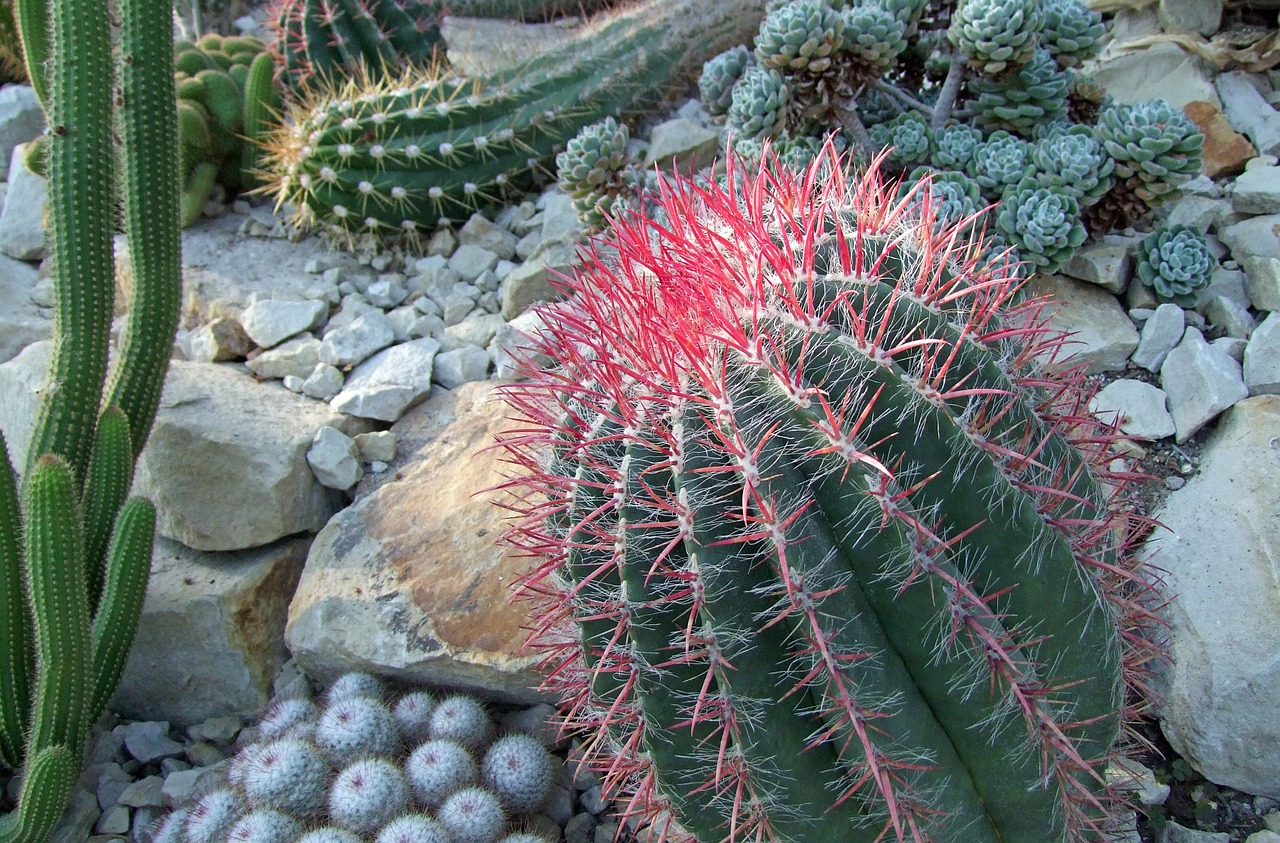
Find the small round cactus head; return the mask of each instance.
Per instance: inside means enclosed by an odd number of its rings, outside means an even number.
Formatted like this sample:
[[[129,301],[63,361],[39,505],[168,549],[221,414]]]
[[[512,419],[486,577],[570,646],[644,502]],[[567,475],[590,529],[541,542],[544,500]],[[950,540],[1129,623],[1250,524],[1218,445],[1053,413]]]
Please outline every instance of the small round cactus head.
[[[331,767],[315,744],[298,738],[286,737],[273,740],[263,745],[245,770],[241,783],[250,805],[256,808],[278,808],[300,817],[315,818],[323,813],[326,803],[328,782],[332,774]]]
[[[311,700],[300,698],[287,698],[275,701],[269,708],[259,724],[259,736],[264,739],[288,736],[307,737],[314,732],[315,724],[319,716],[319,710]]]
[[[550,843],[545,838],[530,832],[515,832],[502,838],[498,843]]]
[[[429,734],[430,717],[438,703],[437,697],[426,691],[416,691],[404,695],[395,702],[393,714],[400,733],[409,744],[416,744],[428,738]]]
[[[324,700],[327,705],[352,697],[365,697],[381,701],[385,699],[386,691],[385,686],[381,679],[370,674],[362,672],[350,672],[339,677],[325,692]]]
[[[366,843],[362,838],[345,829],[334,826],[324,826],[306,832],[303,836],[298,839],[297,843]]]
[[[303,833],[303,827],[295,818],[285,813],[273,810],[255,810],[245,815],[232,826],[225,839],[229,843],[293,843]]]
[[[486,789],[478,787],[469,787],[456,792],[447,799],[437,812],[437,818],[447,830],[453,843],[494,843],[505,828],[505,816],[498,798]]]
[[[232,825],[241,817],[243,810],[240,799],[234,791],[224,788],[219,788],[208,792],[197,799],[187,810],[188,816],[180,839],[185,843],[222,843]]]
[[[145,839],[147,843],[182,843],[184,827],[189,814],[189,809],[181,808],[171,812],[152,823],[148,829],[148,833]]]
[[[843,46],[844,17],[825,0],[795,0],[769,13],[763,20],[755,40],[755,58],[762,66],[788,73],[822,73],[831,67],[833,54]]]
[[[393,713],[382,703],[372,698],[352,696],[335,701],[324,710],[316,726],[315,741],[328,759],[336,766],[342,766],[361,757],[372,756],[396,756],[402,747],[400,734]]]
[[[405,814],[393,820],[382,828],[376,838],[375,843],[451,843],[447,830],[435,819],[425,814]]]
[[[444,698],[433,712],[429,731],[433,739],[455,741],[470,751],[479,753],[493,738],[493,726],[489,716],[483,705],[471,696],[459,694]]]
[[[700,100],[705,110],[713,117],[722,117],[727,114],[731,102],[732,88],[748,65],[753,61],[752,53],[743,45],[738,45],[715,56],[704,63],[702,73],[699,79],[699,88]]]
[[[412,804],[408,785],[401,770],[393,763],[383,758],[366,758],[352,764],[341,771],[334,782],[329,797],[330,818],[332,822],[361,836],[370,836],[396,817],[409,811]]]
[[[475,761],[469,752],[460,744],[450,740],[429,740],[414,750],[405,763],[405,771],[416,801],[422,807],[434,810],[439,807],[450,794],[477,781],[479,773]]]
[[[1183,225],[1170,225],[1158,229],[1143,240],[1139,250],[1136,273],[1141,282],[1155,292],[1158,298],[1187,307],[1195,306],[1198,291],[1208,285],[1216,263],[1204,234],[1191,227]]]
[[[481,766],[484,784],[494,793],[507,811],[517,814],[534,812],[544,801],[552,783],[554,768],[551,756],[539,741],[527,735],[513,734],[496,740],[486,753]]]

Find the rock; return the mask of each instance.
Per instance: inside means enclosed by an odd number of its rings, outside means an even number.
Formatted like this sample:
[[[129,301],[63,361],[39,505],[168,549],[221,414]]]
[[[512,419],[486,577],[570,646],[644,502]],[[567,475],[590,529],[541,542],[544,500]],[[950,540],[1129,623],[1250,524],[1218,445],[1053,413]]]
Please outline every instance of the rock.
[[[1226,297],[1246,308],[1251,304],[1247,292],[1245,274],[1240,270],[1231,270],[1220,267],[1216,267],[1212,273],[1209,284],[1197,292],[1197,300],[1196,309],[1203,312],[1206,306],[1214,299],[1218,297]]]
[[[1147,319],[1142,328],[1138,346],[1131,358],[1134,364],[1153,372],[1158,372],[1167,355],[1181,340],[1185,326],[1185,314],[1180,306],[1170,303],[1161,303],[1155,310],[1151,317]]]
[[[374,309],[360,315],[348,325],[327,332],[320,347],[319,360],[336,367],[346,367],[358,365],[395,341],[394,329],[388,317],[379,310]]]
[[[1211,347],[1197,328],[1187,326],[1182,341],[1167,356],[1160,370],[1160,380],[1168,398],[1168,406],[1176,427],[1175,441],[1181,444],[1219,414],[1247,396],[1240,364],[1222,351]]]
[[[257,346],[264,348],[270,348],[297,334],[320,327],[327,310],[325,302],[306,300],[299,301],[268,299],[260,299],[250,304],[241,315],[240,321],[244,330]]]
[[[400,452],[415,456],[332,519],[317,536],[290,610],[286,638],[291,652],[308,675],[323,682],[351,669],[394,674],[400,681],[470,689],[488,696],[520,703],[538,702],[535,656],[522,650],[529,618],[527,606],[507,602],[507,590],[528,567],[528,561],[510,556],[494,543],[501,526],[488,489],[500,481],[506,468],[498,451],[486,448],[506,425],[507,410],[487,382],[436,394],[392,428],[400,442]]]
[[[169,737],[170,722],[150,720],[119,726],[124,738],[124,745],[130,756],[145,764],[163,759],[183,755],[183,745]]]
[[[1223,8],[1223,0],[1160,0],[1158,7],[1158,18],[1162,28],[1166,33],[1181,34],[1199,34],[1207,37],[1216,34],[1221,23]]]
[[[1122,294],[1128,285],[1133,272],[1135,252],[1142,238],[1109,234],[1077,251],[1060,270],[1062,274],[1095,284],[1117,295]]]
[[[1273,311],[1280,310],[1280,260],[1274,257],[1266,256],[1264,257],[1247,257],[1242,261],[1245,271],[1246,287],[1250,301],[1256,309]]]
[[[1233,127],[1247,137],[1261,154],[1276,154],[1280,149],[1280,114],[1266,100],[1250,80],[1248,73],[1237,70],[1219,74],[1214,83],[1221,101],[1223,111]]]
[[[0,161],[9,161],[15,148],[20,144],[25,144],[40,135],[45,126],[45,114],[31,85],[15,84],[6,84],[0,91]]]
[[[163,788],[163,777],[152,775],[138,780],[125,789],[120,798],[120,804],[132,807],[164,807]]]
[[[536,302],[558,300],[563,294],[551,283],[558,273],[567,273],[578,263],[577,244],[571,240],[546,241],[522,264],[514,269],[503,282],[501,290],[501,314],[503,319],[510,322]]]
[[[307,453],[307,461],[320,483],[325,487],[344,491],[354,486],[360,479],[363,474],[357,447],[353,439],[331,427],[321,427],[316,433],[311,446]]]
[[[1249,160],[1258,153],[1251,142],[1236,130],[1216,102],[1193,100],[1183,106],[1184,114],[1196,124],[1204,136],[1201,172],[1211,178],[1233,175],[1241,172]]]
[[[1145,548],[1166,573],[1162,593],[1169,601],[1166,612],[1171,663],[1156,675],[1156,690],[1165,701],[1158,713],[1162,730],[1174,748],[1210,781],[1256,795],[1280,798],[1280,768],[1275,751],[1280,744],[1280,663],[1275,656],[1280,650],[1280,592],[1274,572],[1276,547],[1280,544],[1280,396],[1266,395],[1243,400],[1226,413],[1204,443],[1198,472],[1154,515],[1163,526]]]
[[[211,322],[193,329],[189,334],[184,346],[188,360],[196,362],[223,362],[243,359],[252,348],[252,341],[238,321],[227,317],[219,317]]]
[[[451,390],[464,383],[486,379],[490,358],[489,353],[477,345],[468,345],[449,351],[440,353],[435,357],[433,379],[442,386]]]
[[[44,340],[30,344],[12,359],[0,365],[0,431],[4,434],[11,466],[20,474],[26,462],[26,451],[32,431],[46,373],[49,367],[52,353],[52,341]]]
[[[463,282],[469,282],[479,277],[483,272],[494,269],[500,257],[488,249],[472,244],[461,244],[449,260],[448,268],[458,274]]]
[[[513,233],[489,220],[481,214],[474,214],[458,232],[457,236],[459,244],[476,246],[494,254],[501,260],[510,260],[515,254],[515,249],[518,239]]]
[[[1280,843],[1280,833],[1275,832],[1267,829],[1263,829],[1252,834],[1246,838],[1245,843]]]
[[[551,364],[551,358],[537,352],[536,340],[545,325],[542,315],[538,311],[530,310],[519,315],[499,329],[489,347],[490,354],[494,361],[495,377],[504,379],[517,377],[529,367],[540,368]]]
[[[441,227],[434,232],[428,242],[426,248],[428,256],[440,256],[447,259],[456,250],[458,243],[457,238],[451,229],[447,227]]]
[[[341,503],[339,497],[320,486],[304,459],[317,429],[330,424],[351,433],[353,425],[322,405],[223,365],[174,361],[169,372],[156,421],[138,465],[134,491],[155,502],[158,512],[157,528],[160,534],[199,550],[235,550],[263,545],[287,535],[318,530]]]
[[[459,323],[447,326],[444,334],[458,346],[473,345],[483,347],[487,346],[507,322],[498,314],[481,313],[470,316]]]
[[[113,834],[122,835],[127,834],[130,828],[130,809],[121,805],[114,805],[99,817],[93,828],[97,834]]]
[[[362,460],[370,462],[379,461],[388,463],[395,459],[397,442],[396,435],[390,431],[377,431],[357,435],[354,440]]]
[[[94,795],[84,790],[76,789],[72,794],[66,808],[49,838],[47,843],[86,843],[101,813]]]
[[[1270,214],[1250,218],[1219,229],[1218,236],[1244,270],[1246,287],[1251,302],[1257,310],[1280,310],[1280,249],[1280,214]]]
[[[719,150],[719,133],[717,129],[686,118],[675,118],[663,122],[653,127],[643,163],[646,170],[652,170],[654,166],[659,166],[665,171],[672,171],[686,175],[712,163]]]
[[[1054,365],[1075,365],[1086,362],[1089,374],[1123,370],[1138,345],[1138,332],[1113,294],[1094,285],[1061,276],[1037,276],[1028,286],[1034,295],[1049,295],[1056,300],[1052,308],[1051,329],[1071,332]]]
[[[1164,98],[1180,110],[1195,100],[1206,101],[1216,105],[1221,101],[1212,81],[1212,72],[1207,62],[1172,42],[1159,42],[1141,50],[1127,52],[1100,62],[1094,76],[1117,102],[1131,104],[1155,98]]]
[[[1090,408],[1095,415],[1108,423],[1117,416],[1120,420],[1119,429],[1127,437],[1142,440],[1154,440],[1174,435],[1175,429],[1174,422],[1166,407],[1166,396],[1164,391],[1145,382],[1120,378],[1098,392],[1093,399]]]
[[[443,319],[446,326],[452,326],[461,323],[475,308],[475,299],[460,290],[456,289],[446,295],[442,303]]]
[[[1235,179],[1231,195],[1232,208],[1239,213],[1256,215],[1280,213],[1280,167],[1272,166],[1251,166]]]
[[[138,629],[111,709],[126,717],[164,720],[185,725],[206,723],[212,717],[250,718],[259,715],[271,697],[272,680],[288,656],[284,646],[283,631],[289,601],[300,576],[308,545],[306,538],[286,539],[259,549],[229,553],[203,553],[158,537],[153,553],[152,571]]]
[[[1166,220],[1169,225],[1183,225],[1206,231],[1216,228],[1219,219],[1231,213],[1231,205],[1229,200],[1193,195],[1185,195],[1167,204],[1167,216]]]
[[[0,363],[10,360],[31,343],[48,338],[52,330],[52,320],[41,312],[31,299],[31,293],[39,278],[37,269],[25,262],[0,254]],[[0,95],[11,88],[0,88]]]
[[[340,392],[345,381],[345,377],[339,369],[326,363],[317,363],[314,369],[305,379],[302,386],[302,394],[321,400],[328,401]]]
[[[291,376],[304,379],[310,376],[319,363],[319,356],[322,345],[321,341],[310,335],[293,338],[255,356],[246,363],[247,369],[259,378],[280,379]]]
[[[1280,394],[1280,313],[1272,312],[1253,333],[1244,351],[1243,364],[1243,373],[1244,381],[1250,395],[1269,394]]]
[[[391,422],[398,420],[408,408],[430,393],[433,370],[433,360],[441,345],[433,338],[424,338],[392,347],[372,356],[349,374],[342,391],[329,402],[334,410],[363,418]]]
[[[583,224],[573,204],[572,198],[558,189],[544,193],[545,205],[542,211],[542,220],[540,234],[535,243],[535,247],[544,243],[560,241],[569,241],[576,242],[584,233]]]
[[[0,213],[0,252],[18,260],[37,261],[46,255],[46,234],[43,223],[47,195],[45,179],[31,172],[26,166],[24,160],[25,143],[17,145],[12,151],[8,172],[4,209]]]
[[[1163,834],[1160,839],[1160,843],[1230,843],[1230,835],[1226,833],[1207,832],[1183,827],[1175,822],[1170,821],[1164,826]]]
[[[1106,774],[1108,781],[1117,781],[1121,790],[1136,793],[1139,804],[1146,807],[1163,805],[1171,791],[1171,786],[1157,782],[1154,772],[1137,761],[1127,758],[1120,758],[1109,764]]]
[[[1246,306],[1226,296],[1218,296],[1207,303],[1203,309],[1204,315],[1211,324],[1224,330],[1227,336],[1248,339],[1255,327],[1255,321]]]
[[[162,792],[167,807],[176,808],[189,804],[192,799],[200,794],[200,781],[209,771],[198,769],[188,769],[173,772],[165,777]]]

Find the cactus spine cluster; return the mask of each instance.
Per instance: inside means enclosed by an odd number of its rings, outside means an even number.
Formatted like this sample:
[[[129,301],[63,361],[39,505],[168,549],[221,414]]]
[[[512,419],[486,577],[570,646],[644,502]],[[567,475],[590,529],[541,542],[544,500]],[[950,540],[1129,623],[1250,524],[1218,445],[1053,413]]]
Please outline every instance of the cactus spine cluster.
[[[22,33],[47,25],[48,45],[29,45],[27,55],[50,55],[39,90],[48,123],[48,216],[56,296],[54,350],[20,485],[6,444],[0,437],[0,659],[0,766],[21,772],[23,782],[16,810],[0,818],[0,842],[39,843],[47,839],[70,797],[81,763],[85,737],[115,689],[137,625],[150,569],[155,513],[149,502],[127,497],[135,463],[154,418],[176,328],[180,290],[176,126],[171,21],[168,3],[151,0],[121,0],[117,27],[109,25],[107,7],[96,0],[19,0],[16,9]],[[120,196],[135,291],[114,369],[107,364],[114,295],[113,231],[119,219],[116,198]],[[122,146],[118,169],[111,140],[115,130]],[[113,29],[119,33],[113,57]]]
[[[1098,840],[1116,814],[1102,771],[1121,746],[1154,645],[1144,639],[1153,593],[1130,547],[1141,519],[1126,510],[1107,450],[1113,433],[1088,414],[1086,386],[1077,374],[1052,375],[1040,363],[1062,341],[1048,332],[1042,301],[1015,302],[1018,280],[980,258],[983,246],[914,212],[873,169],[853,180],[829,143],[806,171],[792,172],[767,156],[759,176],[729,172],[725,189],[678,182],[664,194],[667,228],[628,217],[609,240],[618,257],[591,260],[572,283],[569,303],[545,310],[545,351],[556,365],[507,391],[526,422],[504,445],[528,473],[509,481],[520,517],[507,540],[542,562],[525,580],[525,593],[543,608],[531,643],[545,648],[550,687],[564,694],[569,724],[586,730],[609,793],[629,792],[634,815],[670,816],[697,841],[1015,841],[1033,843]]]
[[[331,222],[352,233],[411,231],[468,216],[475,209],[492,207],[534,185],[535,179],[553,167],[556,151],[586,125],[666,92],[677,79],[694,71],[707,56],[745,37],[762,1],[650,0],[593,21],[575,38],[525,62],[480,78],[468,79],[445,74],[371,86],[353,81],[340,89],[311,97],[293,112],[290,123],[269,142],[268,165],[275,177],[274,191],[280,202],[293,201],[303,222]]]

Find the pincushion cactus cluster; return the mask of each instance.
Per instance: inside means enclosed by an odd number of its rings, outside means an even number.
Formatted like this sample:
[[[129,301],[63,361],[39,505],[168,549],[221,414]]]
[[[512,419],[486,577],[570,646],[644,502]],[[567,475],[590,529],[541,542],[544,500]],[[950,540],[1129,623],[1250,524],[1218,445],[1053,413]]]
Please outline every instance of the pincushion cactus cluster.
[[[525,422],[504,443],[520,472],[509,482],[519,516],[507,540],[539,561],[524,589],[539,611],[532,644],[544,650],[549,686],[565,696],[570,723],[586,731],[608,793],[630,798],[630,813],[672,823],[655,829],[681,841],[1015,841],[1033,843],[1100,841],[1119,815],[1103,770],[1120,750],[1154,646],[1153,589],[1131,547],[1145,523],[1125,507],[1126,478],[1110,470],[1113,431],[1091,417],[1083,377],[1044,368],[1059,345],[1041,301],[1018,299],[1020,282],[906,196],[900,199],[874,167],[852,180],[829,143],[805,172],[790,171],[767,154],[759,174],[728,172],[724,187],[677,182],[663,195],[666,226],[631,217],[616,223],[607,246],[617,259],[591,258],[570,282],[570,302],[544,311],[543,351],[555,364],[506,391]]]
[[[368,674],[352,672],[337,679],[318,704],[306,699],[284,699],[274,704],[260,721],[258,741],[245,746],[229,763],[224,785],[206,789],[189,805],[179,808],[157,823],[150,843],[498,843],[545,843],[542,838],[513,830],[521,816],[538,811],[552,787],[554,764],[548,751],[535,737],[517,733],[495,737],[495,727],[485,707],[472,697],[457,694],[441,697],[419,690],[391,699],[380,680]]]
[[[1216,263],[1204,234],[1193,228],[1183,225],[1165,225],[1144,238],[1138,251],[1135,275],[1142,283],[1153,290],[1159,299],[1173,302],[1185,307],[1196,305],[1197,292],[1208,285]]]

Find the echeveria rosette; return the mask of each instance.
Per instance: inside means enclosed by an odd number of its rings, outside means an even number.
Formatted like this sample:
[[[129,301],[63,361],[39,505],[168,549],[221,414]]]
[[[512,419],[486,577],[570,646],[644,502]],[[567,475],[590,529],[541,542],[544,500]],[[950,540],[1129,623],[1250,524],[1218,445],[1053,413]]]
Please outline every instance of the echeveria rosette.
[[[977,149],[984,139],[983,133],[974,127],[961,123],[949,123],[935,133],[935,144],[931,163],[942,170],[964,170],[972,160]]]
[[[609,117],[604,120],[586,127],[567,142],[566,149],[557,155],[557,176],[560,187],[571,196],[580,219],[589,231],[601,230],[610,215],[623,210],[625,203],[620,200],[626,188],[624,174],[628,166],[627,145],[629,141],[628,128]]]
[[[733,87],[726,122],[726,128],[729,134],[736,138],[746,139],[775,134],[781,130],[786,116],[785,112],[789,99],[789,89],[783,74],[774,69],[757,65],[748,66]]]
[[[880,6],[892,14],[906,26],[904,36],[910,38],[916,35],[919,21],[924,11],[929,6],[929,0],[877,0]]]
[[[1065,126],[1045,133],[1031,145],[1031,160],[1038,176],[1042,176],[1051,184],[1075,195],[1082,209],[1095,204],[1110,189],[1115,162],[1086,127]]]
[[[825,0],[795,0],[766,15],[755,39],[755,59],[765,67],[785,72],[822,73],[831,66],[833,53],[837,52],[844,43],[845,18]]]
[[[1136,275],[1143,284],[1154,291],[1159,299],[1173,302],[1184,307],[1194,307],[1197,301],[1197,292],[1208,285],[1216,262],[1204,234],[1194,228],[1183,225],[1171,225],[1160,228],[1143,239],[1138,252]]]
[[[859,93],[854,101],[854,105],[858,116],[863,125],[869,129],[876,125],[889,122],[899,115],[903,113],[903,108],[889,95],[875,88],[868,88]]]
[[[1079,203],[1073,195],[1062,189],[1036,185],[1033,181],[1009,187],[1005,192],[996,215],[997,228],[1008,242],[1017,249],[1020,259],[1034,265],[1038,271],[1053,273],[1072,256],[1088,236],[1081,221]]]
[[[978,184],[987,198],[993,200],[998,199],[1006,188],[1019,182],[1026,176],[1031,164],[1031,147],[1028,142],[1005,131],[996,131],[984,142],[977,146],[968,165],[967,172]]]
[[[903,167],[927,163],[933,148],[933,134],[923,116],[914,111],[902,114],[887,123],[877,125],[868,130],[874,146],[881,148],[889,147],[888,160]]]
[[[713,117],[721,117],[727,114],[732,100],[732,89],[746,68],[754,60],[751,52],[743,45],[738,45],[715,56],[704,63],[702,73],[699,79],[699,88],[700,100],[705,110]]]
[[[1036,48],[1043,23],[1041,0],[962,0],[952,17],[948,34],[953,44],[961,50],[975,69],[988,76],[996,76],[1031,59]]]
[[[891,11],[876,3],[850,7],[841,13],[844,23],[844,44],[837,57],[842,69],[851,79],[863,82],[879,79],[891,70],[907,46],[906,34],[907,24]]]
[[[996,80],[979,76],[971,80],[969,86],[974,98],[969,107],[977,124],[987,131],[1004,129],[1028,138],[1037,126],[1064,119],[1067,113],[1070,78],[1044,49],[1037,49],[1029,61]]]
[[[938,170],[928,167],[916,167],[902,183],[899,194],[909,198],[912,207],[918,210],[927,218],[933,220],[934,230],[938,232],[961,225],[964,235],[977,242],[979,238],[981,221],[985,215],[981,213],[987,205],[976,182],[964,173],[957,170]]]
[[[1100,40],[1105,33],[1105,27],[1100,14],[1092,10],[1081,0],[1041,0],[1044,22],[1040,37],[1040,44],[1048,50],[1060,67],[1074,68],[1098,54]]]

